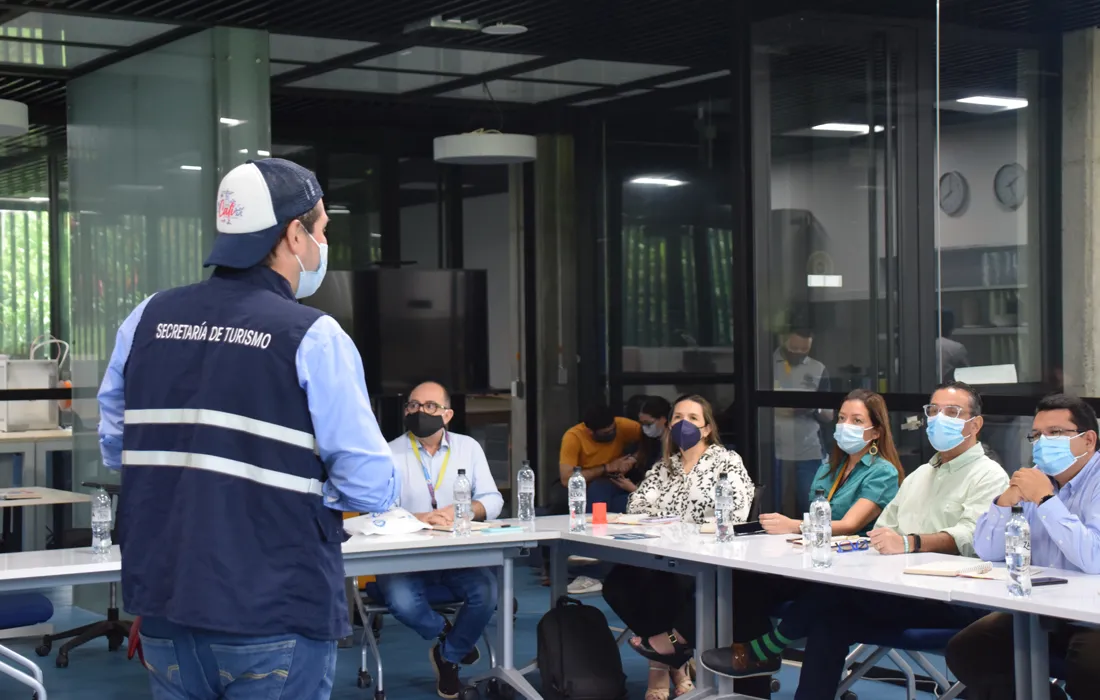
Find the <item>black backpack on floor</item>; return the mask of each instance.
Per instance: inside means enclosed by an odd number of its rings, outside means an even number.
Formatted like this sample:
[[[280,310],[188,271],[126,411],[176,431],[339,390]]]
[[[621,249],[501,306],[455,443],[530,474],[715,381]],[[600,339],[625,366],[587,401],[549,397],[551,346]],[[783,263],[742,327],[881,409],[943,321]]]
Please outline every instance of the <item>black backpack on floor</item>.
[[[620,652],[605,616],[599,609],[564,596],[543,616],[537,627],[537,656],[542,684],[542,695],[545,700],[625,700],[627,693]]]

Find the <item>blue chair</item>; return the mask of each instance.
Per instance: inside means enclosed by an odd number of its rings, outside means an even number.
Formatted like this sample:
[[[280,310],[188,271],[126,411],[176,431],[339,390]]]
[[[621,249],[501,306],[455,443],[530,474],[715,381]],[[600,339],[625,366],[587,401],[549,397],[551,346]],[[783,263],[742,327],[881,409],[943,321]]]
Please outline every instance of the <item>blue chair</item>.
[[[952,683],[926,658],[925,653],[941,653],[946,649],[948,642],[961,630],[936,628],[932,629],[911,629],[900,631],[883,630],[881,637],[867,640],[856,648],[848,657],[848,666],[851,670],[844,678],[838,689],[838,697],[847,697],[852,686],[861,679],[884,657],[888,657],[905,677],[908,700],[917,699],[916,676],[912,665],[903,657],[907,657],[936,683],[938,689],[933,693],[937,700],[954,700],[965,687],[959,682]]]
[[[5,630],[31,626],[44,623],[50,620],[54,611],[52,603],[43,594],[24,594],[0,596],[0,628]],[[0,657],[22,666],[24,670],[0,661],[0,672],[31,688],[34,693],[32,697],[38,700],[48,700],[41,670],[34,662],[0,645]]]

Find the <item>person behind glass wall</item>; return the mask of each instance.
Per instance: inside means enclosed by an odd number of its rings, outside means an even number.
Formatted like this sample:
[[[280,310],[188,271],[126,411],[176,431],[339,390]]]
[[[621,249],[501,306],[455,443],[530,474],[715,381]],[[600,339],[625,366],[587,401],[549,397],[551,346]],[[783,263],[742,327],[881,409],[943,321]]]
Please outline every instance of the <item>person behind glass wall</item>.
[[[822,463],[810,489],[824,488],[832,509],[834,535],[865,534],[895,496],[904,478],[904,472],[893,440],[887,407],[883,397],[874,392],[858,389],[849,394],[840,408],[834,434],[836,444],[829,459]],[[794,634],[790,629],[772,625],[771,616],[785,601],[799,601],[796,606],[809,605],[799,598],[812,595],[813,583],[738,570],[734,576],[734,600],[735,638],[749,641],[734,646],[733,653],[751,654],[761,661],[768,659],[768,651],[790,642],[783,633]],[[760,515],[760,522],[769,534],[800,534],[802,522],[777,513]],[[736,692],[767,698],[770,691],[770,673],[755,677],[745,677],[737,681]],[[725,664],[732,650],[706,651],[705,661],[714,664]]]
[[[949,381],[955,379],[955,369],[969,366],[968,354],[965,345],[951,338],[955,328],[954,312],[945,309],[940,312],[941,323],[940,334],[936,341],[936,348],[940,361],[941,381]]]
[[[976,553],[983,560],[1001,562],[1005,560],[1005,534],[1012,507],[1020,504],[1031,528],[1031,566],[1069,570],[1095,575],[1100,573],[1100,454],[1096,451],[1100,429],[1094,409],[1078,397],[1055,393],[1040,400],[1029,435],[1035,467],[1017,470],[1008,487],[978,520],[974,541]],[[999,612],[987,615],[957,634],[948,645],[945,657],[950,669],[967,686],[967,696],[976,700],[1010,700],[1015,697],[1013,615]],[[1065,691],[1055,686],[1051,688],[1051,699],[1094,698],[1100,690],[1100,630],[1054,620],[1050,632],[1050,653],[1065,659]]]
[[[622,513],[626,507],[628,492],[624,490],[622,477],[632,470],[640,457],[638,446],[642,437],[641,425],[633,418],[617,417],[607,405],[599,404],[591,407],[585,412],[583,422],[569,429],[562,438],[559,459],[561,485],[566,487],[575,467],[581,467],[581,472],[588,483],[587,509],[590,513],[593,502],[606,502],[608,512]]]
[[[672,406],[667,400],[659,396],[650,396],[640,408],[637,418],[642,427],[643,436],[642,447],[644,458],[627,476],[635,483],[639,483],[651,467],[664,457],[666,439],[668,434],[669,421],[672,411]]]
[[[659,517],[674,516],[688,523],[700,523],[713,516],[715,486],[721,473],[727,474],[733,489],[733,522],[744,522],[751,507],[754,487],[739,455],[722,446],[711,405],[699,395],[680,398],[673,411],[664,456],[630,496],[627,512]],[[646,700],[668,700],[670,679],[675,697],[693,689],[686,665],[694,652],[695,631],[694,578],[667,571],[617,565],[607,575],[603,589],[604,598],[628,628],[638,635],[630,640],[630,646],[651,662]]]
[[[631,419],[636,420],[642,407],[651,396],[643,394],[635,394],[628,399],[624,405],[624,416]]]
[[[795,515],[807,512],[809,501],[806,495],[824,456],[820,425],[832,421],[832,412],[827,410],[809,409],[775,408],[774,412],[775,420],[775,473],[782,510]],[[825,365],[809,356],[813,346],[813,331],[807,328],[795,328],[787,334],[773,355],[774,390],[782,391],[830,392],[830,381]]]

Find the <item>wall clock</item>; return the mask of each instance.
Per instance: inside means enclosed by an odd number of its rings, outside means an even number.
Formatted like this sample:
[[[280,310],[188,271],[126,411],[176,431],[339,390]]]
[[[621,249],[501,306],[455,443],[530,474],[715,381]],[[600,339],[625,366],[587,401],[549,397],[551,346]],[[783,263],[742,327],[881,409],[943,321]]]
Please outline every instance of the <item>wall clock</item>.
[[[1024,167],[1017,163],[1003,165],[996,173],[994,179],[994,193],[997,200],[1000,204],[1010,210],[1015,211],[1021,206],[1027,195],[1027,173]]]
[[[969,201],[969,184],[963,175],[955,170],[942,175],[939,184],[940,188],[939,197],[941,210],[949,216],[954,217],[960,216],[965,210]]]

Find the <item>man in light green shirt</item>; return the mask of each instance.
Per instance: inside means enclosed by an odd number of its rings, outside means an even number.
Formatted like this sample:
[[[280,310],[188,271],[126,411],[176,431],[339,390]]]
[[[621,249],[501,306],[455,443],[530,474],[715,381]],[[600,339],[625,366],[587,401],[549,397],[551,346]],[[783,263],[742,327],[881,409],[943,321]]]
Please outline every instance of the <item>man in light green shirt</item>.
[[[905,478],[895,498],[884,509],[870,535],[873,547],[882,554],[933,552],[974,556],[973,537],[978,518],[988,510],[989,504],[1007,488],[1009,478],[1002,466],[988,457],[978,439],[983,422],[979,396],[964,385],[951,383],[935,392],[925,410],[928,421],[928,438],[939,451],[930,461]]]

